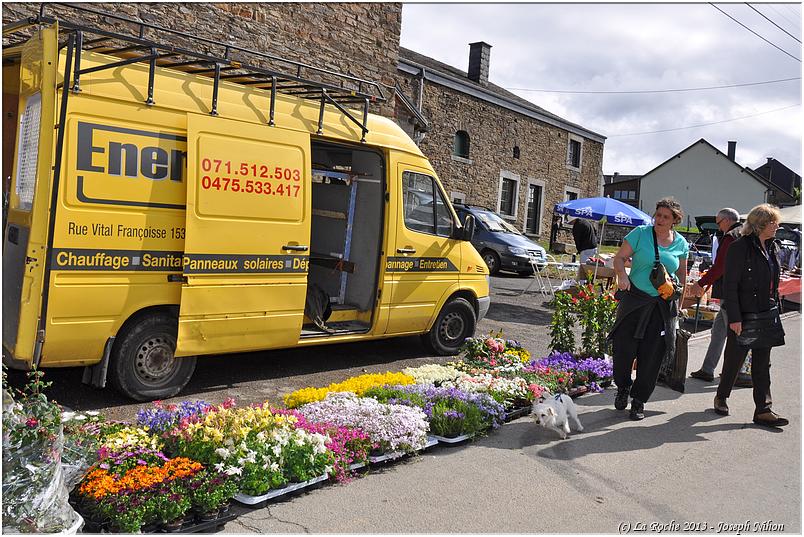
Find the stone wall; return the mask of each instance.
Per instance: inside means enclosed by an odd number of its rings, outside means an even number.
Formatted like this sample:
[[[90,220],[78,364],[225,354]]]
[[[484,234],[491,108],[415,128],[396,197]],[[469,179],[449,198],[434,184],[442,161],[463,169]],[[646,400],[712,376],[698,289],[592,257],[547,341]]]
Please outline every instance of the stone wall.
[[[393,87],[396,76],[401,23],[401,4],[397,3],[100,3],[84,5],[92,9],[103,11],[257,51],[352,75]],[[4,3],[2,7],[3,19],[7,22],[38,13],[39,3]],[[97,23],[98,16],[77,15],[76,10],[52,5],[46,13],[63,13],[65,19],[75,22]],[[393,116],[394,104],[392,91],[382,88],[388,101],[372,108],[372,112]],[[101,23],[106,28],[117,23],[108,18]],[[192,43],[194,49],[204,48],[201,43]]]
[[[579,197],[598,196],[602,166],[603,144],[587,139],[583,139],[581,172],[566,167],[569,132],[434,83],[425,82],[422,111],[430,123],[430,128],[419,145],[434,167],[447,192],[460,192],[465,194],[467,203],[489,207],[496,210],[498,205],[501,170],[519,175],[516,227],[524,229],[528,178],[544,182],[544,195],[540,239],[549,239],[553,205],[563,201],[566,186],[580,189]],[[470,136],[470,151],[469,160],[453,157],[453,143],[455,132],[465,130]],[[404,93],[416,102],[419,91],[419,81],[417,77],[400,72],[399,77]],[[514,158],[514,146],[520,148],[520,158]]]

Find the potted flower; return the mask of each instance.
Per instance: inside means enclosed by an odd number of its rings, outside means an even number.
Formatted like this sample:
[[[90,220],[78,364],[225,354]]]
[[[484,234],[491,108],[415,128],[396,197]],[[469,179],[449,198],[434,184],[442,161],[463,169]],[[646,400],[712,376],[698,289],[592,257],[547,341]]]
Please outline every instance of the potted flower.
[[[157,500],[156,511],[163,528],[169,531],[174,532],[180,530],[183,524],[183,519],[185,515],[189,510],[191,506],[191,497],[179,486],[170,486],[162,488],[156,496]]]
[[[333,463],[333,456],[326,447],[326,436],[318,433],[310,433],[303,429],[298,428],[293,431],[292,436],[285,445],[282,452],[284,474],[290,483],[301,483],[329,473]]]
[[[233,477],[221,472],[207,470],[198,473],[188,484],[189,495],[193,510],[197,513],[202,521],[214,520],[218,515],[220,510],[228,505],[231,499],[238,490],[238,485]]]

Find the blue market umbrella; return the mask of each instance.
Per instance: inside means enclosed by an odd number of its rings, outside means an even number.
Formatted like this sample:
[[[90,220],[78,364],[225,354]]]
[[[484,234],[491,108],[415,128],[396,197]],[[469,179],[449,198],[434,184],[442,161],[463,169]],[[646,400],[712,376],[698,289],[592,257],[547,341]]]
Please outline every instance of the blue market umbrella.
[[[584,198],[567,201],[555,205],[555,211],[560,214],[564,214],[574,218],[582,218],[596,221],[602,223],[600,236],[602,240],[605,223],[634,227],[647,224],[652,224],[652,218],[642,211],[630,205],[609,197],[596,197],[594,198]],[[597,269],[596,263],[594,277],[596,277]]]
[[[597,197],[593,198],[583,198],[568,201],[554,205],[557,213],[579,218],[594,220],[600,222],[634,227],[652,223],[652,218],[641,210],[615,199],[607,197]]]

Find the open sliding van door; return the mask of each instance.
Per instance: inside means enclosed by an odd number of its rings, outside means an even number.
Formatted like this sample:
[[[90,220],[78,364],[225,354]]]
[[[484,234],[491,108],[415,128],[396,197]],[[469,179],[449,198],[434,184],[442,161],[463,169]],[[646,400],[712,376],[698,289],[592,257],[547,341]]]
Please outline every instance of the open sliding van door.
[[[188,117],[188,171],[185,248],[183,260],[183,283],[176,356],[244,351],[292,346],[299,340],[304,313],[309,255],[311,201],[310,188],[310,134],[191,113]]]
[[[8,216],[3,245],[3,291],[2,296],[3,346],[10,354],[8,363],[14,367],[26,367],[39,360],[44,331],[40,332],[40,318],[42,314],[43,292],[47,283],[46,259],[48,255],[48,236],[50,201],[54,162],[54,145],[56,141],[56,88],[59,64],[58,45],[58,26],[37,30],[28,41],[19,47],[10,47],[3,50],[3,104],[17,98],[19,113],[15,137],[11,136],[3,140],[4,162],[13,162],[13,170],[2,170],[12,178],[8,195]],[[13,158],[7,158],[7,153],[13,149]]]

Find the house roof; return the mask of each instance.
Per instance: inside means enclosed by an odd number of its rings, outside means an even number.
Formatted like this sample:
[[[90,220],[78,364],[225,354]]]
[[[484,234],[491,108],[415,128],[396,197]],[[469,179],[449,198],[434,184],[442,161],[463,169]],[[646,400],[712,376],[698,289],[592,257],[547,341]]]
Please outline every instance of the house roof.
[[[604,183],[604,186],[612,185],[627,181],[637,180],[644,176],[640,175],[626,175],[618,174],[617,176],[604,174],[604,181],[607,179],[610,179],[610,181]]]
[[[642,176],[643,179],[664,166],[674,159],[682,155],[700,144],[704,144],[715,151],[716,155],[726,160],[734,165],[738,169],[763,185],[767,188],[778,188],[751,169],[740,165],[736,161],[729,159],[727,155],[722,152],[702,137],[701,139],[697,141],[678,153],[672,156]]]
[[[554,114],[490,82],[486,85],[482,85],[469,79],[466,72],[409,49],[399,47],[399,70],[414,75],[421,75],[423,70],[426,80],[443,85],[541,121],[561,128],[592,140],[604,143],[606,137]]]
[[[778,177],[781,171],[785,177],[791,180],[791,184],[794,186],[801,183],[801,177],[776,159],[770,158],[767,162],[761,166],[754,168],[752,170],[762,177],[774,184],[778,189],[792,197],[793,193],[789,191],[778,183],[778,181],[771,180],[771,177]]]

